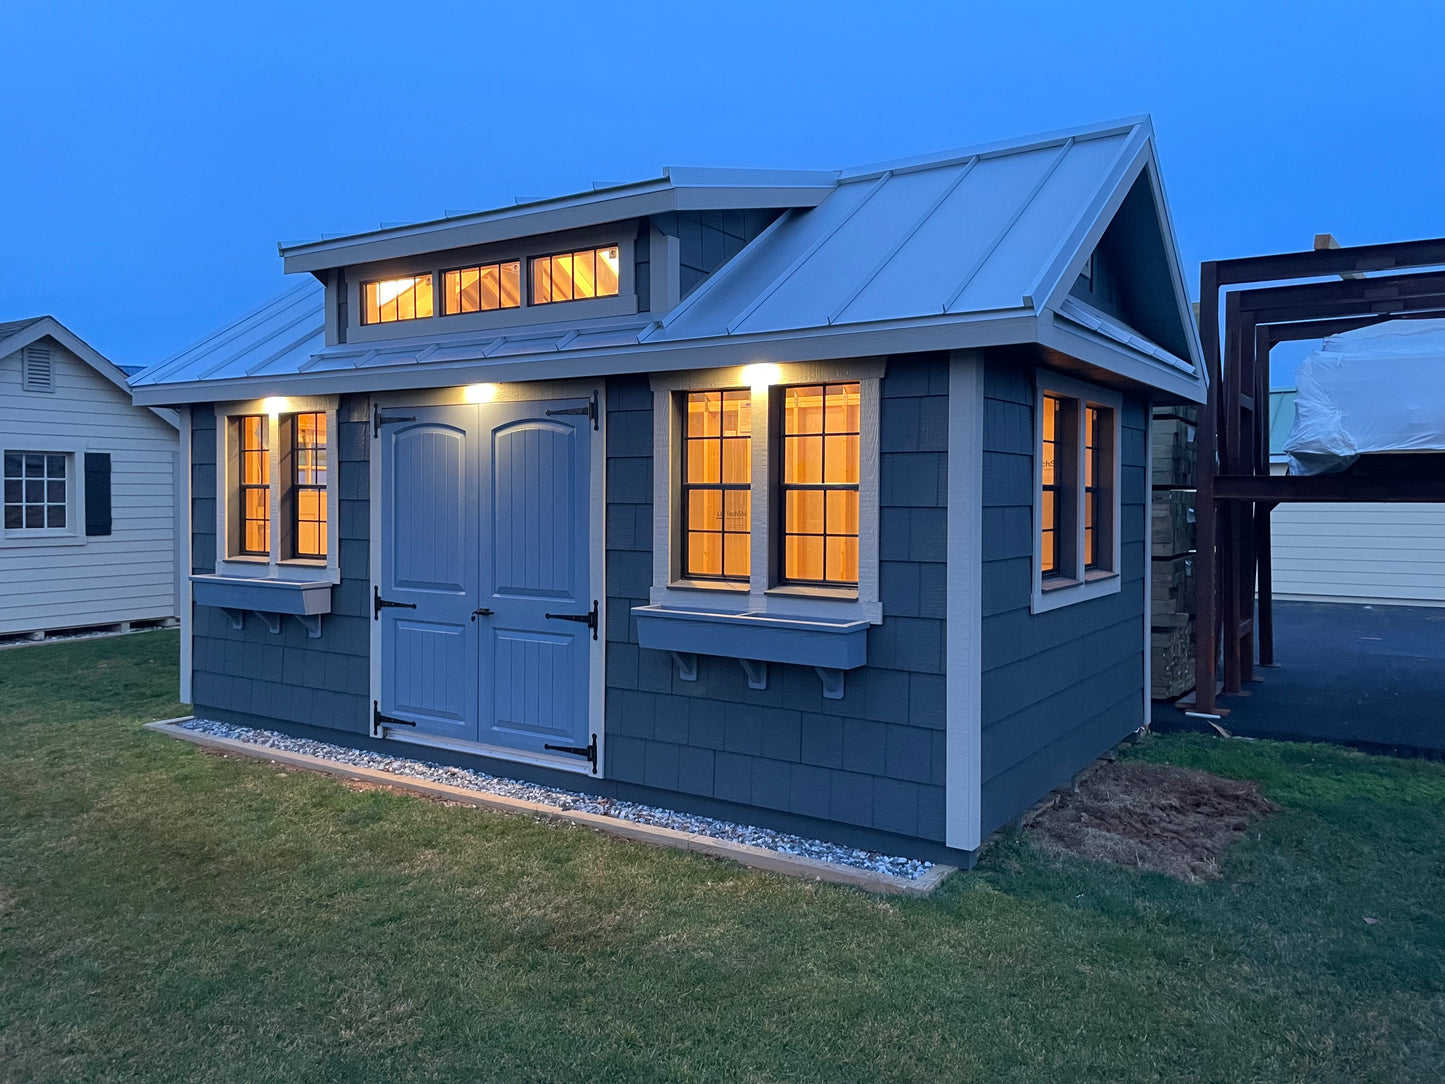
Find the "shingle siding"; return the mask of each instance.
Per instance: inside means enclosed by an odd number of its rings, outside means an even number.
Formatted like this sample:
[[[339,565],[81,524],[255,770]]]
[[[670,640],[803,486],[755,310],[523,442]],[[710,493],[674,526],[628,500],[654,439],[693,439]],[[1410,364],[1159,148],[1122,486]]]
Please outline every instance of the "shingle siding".
[[[1142,399],[1126,396],[1121,421],[1121,591],[1040,614],[1031,614],[1034,485],[1034,387],[1031,366],[991,353],[985,367],[982,646],[982,824],[985,835],[1010,820],[1142,725],[1146,490],[1145,470],[1146,410]]]
[[[679,297],[684,298],[714,272],[739,252],[777,217],[779,212],[770,210],[727,210],[723,211],[677,212],[654,216],[650,220],[661,232],[679,239]],[[639,241],[639,251],[646,247]]]
[[[826,700],[812,668],[770,664],[767,689],[751,690],[736,659],[700,657],[696,682],[680,681],[670,654],[638,648],[635,625],[621,616],[648,600],[652,568],[652,414],[649,384],[644,376],[609,381],[607,561],[608,572],[607,775],[614,780],[670,789],[692,798],[709,798],[754,809],[728,812],[771,824],[794,819],[837,838],[888,840],[896,847],[939,851],[944,835],[943,769],[944,685],[944,565],[946,550],[947,361],[940,355],[891,358],[881,389],[881,589],[885,620],[869,630],[868,666],[848,672],[843,699]],[[818,819],[849,827],[828,830]]]
[[[322,618],[322,636],[312,639],[298,621],[283,617],[279,633],[271,633],[263,622],[249,615],[239,631],[218,608],[196,605],[193,610],[193,701],[196,715],[264,725],[269,722],[289,723],[359,734],[369,734],[369,454],[368,403],[365,397],[345,397],[338,411],[339,516],[334,542],[338,547],[341,582],[332,590],[332,611]],[[216,488],[216,417],[210,406],[192,408],[193,516],[192,564],[194,573],[214,573],[216,553],[214,492]]]

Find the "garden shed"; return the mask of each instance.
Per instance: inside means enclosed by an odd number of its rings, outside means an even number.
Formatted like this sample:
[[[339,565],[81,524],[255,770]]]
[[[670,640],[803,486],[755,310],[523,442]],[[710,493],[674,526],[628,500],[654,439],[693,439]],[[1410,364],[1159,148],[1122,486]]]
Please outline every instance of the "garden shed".
[[[0,442],[3,452],[3,526],[0,530],[0,638],[22,634],[37,639],[49,632],[164,621],[177,616],[178,557],[175,518],[178,462],[177,423],[174,411],[132,403],[125,373],[51,316],[0,323]]]
[[[190,548],[182,691],[199,716],[373,748],[421,751],[440,761],[950,863],[969,864],[986,837],[1147,722],[1149,406],[1205,399],[1199,351],[1147,118],[845,170],[668,169],[659,179],[281,248],[293,288],[135,380],[136,402],[181,410]]]

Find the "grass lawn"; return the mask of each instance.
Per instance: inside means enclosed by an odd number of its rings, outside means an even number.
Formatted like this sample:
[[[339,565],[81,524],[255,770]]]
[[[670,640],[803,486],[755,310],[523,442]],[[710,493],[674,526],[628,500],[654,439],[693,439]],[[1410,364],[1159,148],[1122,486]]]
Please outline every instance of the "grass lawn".
[[[138,727],[144,720],[177,715],[173,631],[0,652],[0,1081],[71,1081],[798,1081],[1436,1081],[1445,1079],[1445,765],[1365,756],[1334,748],[1186,737],[1150,738],[1130,755],[1257,780],[1283,809],[1229,855],[1224,880],[1200,885],[1040,853],[1020,838],[992,848],[976,872],[954,876],[929,900],[903,901],[776,877],[692,855],[611,840],[590,832],[380,792],[242,759],[224,759]]]

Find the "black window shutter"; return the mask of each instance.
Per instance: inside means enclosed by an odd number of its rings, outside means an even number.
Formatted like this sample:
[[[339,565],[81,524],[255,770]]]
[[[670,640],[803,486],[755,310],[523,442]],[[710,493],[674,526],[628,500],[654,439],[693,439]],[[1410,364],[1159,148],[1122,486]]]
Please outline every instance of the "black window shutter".
[[[86,536],[110,536],[112,531],[111,455],[107,453],[94,453],[86,452],[84,456],[85,488],[84,515]]]

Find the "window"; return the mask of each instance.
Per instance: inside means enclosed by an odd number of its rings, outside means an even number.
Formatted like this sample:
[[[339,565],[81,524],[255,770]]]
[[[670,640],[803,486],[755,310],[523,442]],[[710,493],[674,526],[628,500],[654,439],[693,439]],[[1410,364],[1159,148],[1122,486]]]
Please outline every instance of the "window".
[[[612,246],[538,257],[531,259],[532,304],[537,305],[566,301],[617,296],[619,291],[619,247]]]
[[[267,441],[267,417],[263,415],[247,415],[234,420],[238,435],[239,475],[238,499],[239,553],[246,555],[268,555],[270,547],[270,459]]]
[[[1042,381],[1038,397],[1038,466],[1036,500],[1036,554],[1034,612],[1119,589],[1119,551],[1116,526],[1119,520],[1119,474],[1116,450],[1121,398],[1114,393],[1050,374]]]
[[[62,453],[5,450],[3,454],[3,506],[4,526],[5,530],[38,530],[63,529],[68,526],[68,489],[70,456]]]
[[[510,261],[444,271],[444,313],[448,315],[489,311],[521,307],[520,261]]]
[[[859,570],[859,509],[861,386],[857,383],[789,387],[782,390],[782,579],[786,582],[843,585],[857,585]]]
[[[294,474],[291,499],[294,509],[294,534],[293,555],[299,558],[325,559],[327,551],[327,511],[326,488],[327,466],[327,420],[325,412],[298,413],[292,418]]]
[[[433,317],[433,275],[425,274],[363,283],[363,322],[367,325]]]
[[[738,580],[746,583],[750,574],[752,441],[751,436],[751,393],[746,390],[691,392],[686,397],[686,429],[683,442],[683,573],[686,577]]]

